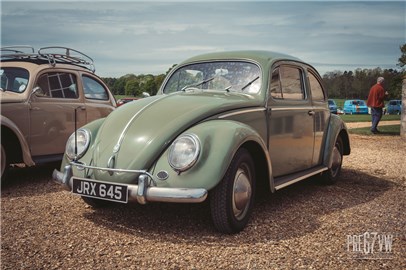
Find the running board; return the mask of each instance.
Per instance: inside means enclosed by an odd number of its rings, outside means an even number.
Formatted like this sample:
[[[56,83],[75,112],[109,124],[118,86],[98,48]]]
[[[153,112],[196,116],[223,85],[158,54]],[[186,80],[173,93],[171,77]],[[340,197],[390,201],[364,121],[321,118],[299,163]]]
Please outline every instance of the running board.
[[[275,183],[275,190],[278,190],[305,179],[315,175],[323,172],[324,171],[328,170],[328,168],[324,166],[319,166],[308,170],[304,171],[285,176],[279,177],[274,179]]]

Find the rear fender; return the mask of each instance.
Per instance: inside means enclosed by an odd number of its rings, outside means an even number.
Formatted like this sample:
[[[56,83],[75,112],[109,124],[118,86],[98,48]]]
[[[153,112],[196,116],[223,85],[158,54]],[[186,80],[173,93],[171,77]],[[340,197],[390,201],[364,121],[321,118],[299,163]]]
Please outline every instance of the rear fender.
[[[338,115],[331,114],[325,144],[323,160],[323,164],[329,168],[331,167],[332,163],[332,152],[335,145],[336,139],[337,141],[338,136],[341,136],[343,143],[343,155],[350,155],[350,144],[348,132],[347,128],[345,124]]]

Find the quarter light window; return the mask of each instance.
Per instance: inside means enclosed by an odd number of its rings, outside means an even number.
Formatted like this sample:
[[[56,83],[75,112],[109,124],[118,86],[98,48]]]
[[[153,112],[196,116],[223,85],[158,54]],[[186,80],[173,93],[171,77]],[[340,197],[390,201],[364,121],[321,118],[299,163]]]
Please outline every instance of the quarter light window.
[[[312,96],[313,100],[319,101],[323,101],[325,100],[325,96],[321,85],[320,83],[315,76],[311,73],[309,73],[309,80]]]
[[[104,100],[108,100],[109,98],[106,90],[101,83],[87,76],[83,76],[84,94],[86,98],[91,99]]]

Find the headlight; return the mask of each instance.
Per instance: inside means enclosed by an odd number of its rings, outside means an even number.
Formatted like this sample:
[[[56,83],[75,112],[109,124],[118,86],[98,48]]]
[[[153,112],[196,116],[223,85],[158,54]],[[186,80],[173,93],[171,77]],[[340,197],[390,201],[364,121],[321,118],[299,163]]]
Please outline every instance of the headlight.
[[[168,161],[170,165],[175,171],[180,172],[185,171],[193,166],[197,160],[200,152],[200,143],[196,135],[192,134],[184,134],[179,137],[174,141],[170,147],[168,155]]]
[[[72,160],[76,157],[77,158],[81,158],[85,153],[88,148],[90,141],[90,134],[87,130],[83,129],[78,129],[76,133],[76,140],[75,137],[75,133],[72,134],[69,138],[67,142],[65,151],[69,159]]]

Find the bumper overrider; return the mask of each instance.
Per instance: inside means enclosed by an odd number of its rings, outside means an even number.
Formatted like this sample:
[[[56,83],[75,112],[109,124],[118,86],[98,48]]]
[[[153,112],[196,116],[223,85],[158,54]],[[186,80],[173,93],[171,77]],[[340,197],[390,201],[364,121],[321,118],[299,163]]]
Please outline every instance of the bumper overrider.
[[[131,184],[126,184],[128,195],[128,202],[137,202],[141,204],[145,204],[148,202],[165,202],[188,203],[199,203],[204,201],[207,196],[207,190],[203,188],[179,188],[157,187],[153,175],[146,171],[142,170],[129,170],[105,168],[90,166],[72,161],[67,165],[64,168],[63,172],[59,171],[55,169],[52,176],[53,180],[62,185],[67,190],[72,191],[73,185],[73,177],[72,168],[74,166],[81,170],[86,169],[98,170],[112,172],[116,172],[135,173],[139,174],[137,185]],[[89,180],[103,184],[103,182],[91,179]]]

